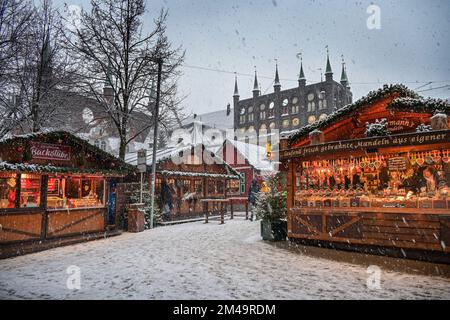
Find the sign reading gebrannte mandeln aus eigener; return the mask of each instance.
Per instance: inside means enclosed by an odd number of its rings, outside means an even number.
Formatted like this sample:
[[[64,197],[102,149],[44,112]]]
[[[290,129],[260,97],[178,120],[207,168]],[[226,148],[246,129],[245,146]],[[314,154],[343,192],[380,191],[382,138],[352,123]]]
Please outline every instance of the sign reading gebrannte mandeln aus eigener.
[[[32,159],[48,160],[63,161],[70,161],[71,157],[71,151],[70,147],[60,145],[44,143],[35,142],[31,142],[30,147]]]

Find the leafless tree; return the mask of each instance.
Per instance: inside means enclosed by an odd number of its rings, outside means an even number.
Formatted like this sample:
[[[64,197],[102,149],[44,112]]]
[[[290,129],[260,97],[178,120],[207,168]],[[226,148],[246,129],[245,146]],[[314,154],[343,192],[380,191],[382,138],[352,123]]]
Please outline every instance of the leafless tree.
[[[30,20],[17,37],[17,46],[8,58],[8,71],[3,80],[5,84],[2,88],[2,107],[7,116],[1,120],[5,123],[3,135],[14,128],[17,132],[36,132],[42,129],[52,127],[61,127],[64,120],[63,114],[64,112],[63,105],[70,98],[70,94],[75,84],[76,68],[66,49],[61,44],[63,40],[63,22],[58,12],[53,8],[50,0],[43,0],[36,6],[32,3],[27,3],[26,7],[21,7],[23,16],[29,13]]]
[[[0,138],[8,133],[19,123],[25,118],[18,105],[20,100],[11,86],[10,81],[14,75],[11,71],[15,58],[20,50],[26,43],[26,37],[31,25],[33,13],[31,9],[31,5],[29,1],[12,0],[0,0]]]
[[[112,124],[116,127],[120,142],[119,157],[124,158],[127,144],[131,142],[136,136],[153,126],[152,116],[155,104],[155,84],[157,76],[157,59],[162,59],[163,63],[162,84],[162,96],[161,107],[158,120],[162,123],[162,127],[171,126],[173,121],[177,121],[181,111],[180,100],[177,96],[177,79],[180,74],[178,70],[184,58],[184,52],[179,48],[173,49],[166,35],[167,11],[162,10],[154,20],[152,26],[144,25],[145,4],[143,0],[91,0],[91,11],[81,13],[79,26],[73,26],[66,37],[67,43],[77,57],[80,63],[80,71],[84,79],[80,85],[85,94],[97,100],[104,108]],[[134,117],[138,117],[142,120],[139,129],[132,134],[129,133],[130,122]]]

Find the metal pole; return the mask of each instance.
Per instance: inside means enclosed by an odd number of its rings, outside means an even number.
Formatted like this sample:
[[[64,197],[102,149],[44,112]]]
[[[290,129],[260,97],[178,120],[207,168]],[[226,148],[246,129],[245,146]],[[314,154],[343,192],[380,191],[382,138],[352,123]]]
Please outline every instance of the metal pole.
[[[140,202],[142,205],[143,201],[143,172],[141,172],[140,175]]]
[[[155,105],[154,118],[154,131],[153,144],[152,167],[152,173],[151,196],[151,203],[150,224],[150,228],[153,228],[154,208],[155,200],[154,202],[155,194],[156,172],[156,160],[157,144],[158,122],[159,113],[160,93],[161,85],[162,63],[162,59],[159,57],[157,61],[158,65],[157,88],[157,92]]]

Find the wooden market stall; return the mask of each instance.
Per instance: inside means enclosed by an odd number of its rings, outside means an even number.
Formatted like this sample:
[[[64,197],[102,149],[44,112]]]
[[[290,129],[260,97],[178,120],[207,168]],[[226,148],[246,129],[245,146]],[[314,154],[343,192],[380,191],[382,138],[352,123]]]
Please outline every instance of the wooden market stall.
[[[161,216],[164,221],[182,220],[192,218],[204,217],[205,213],[212,214],[219,214],[228,207],[227,194],[230,187],[230,180],[235,180],[239,184],[240,177],[238,173],[219,157],[212,152],[205,148],[204,144],[190,145],[191,144],[168,147],[159,151],[156,157],[157,162],[156,171],[157,175],[155,193],[160,207],[160,211],[164,212],[163,204],[161,200],[161,196],[163,185],[166,185],[171,194],[171,203],[172,207],[169,214]],[[151,186],[151,152],[147,156],[147,180]],[[128,163],[135,164],[136,160],[136,156],[131,156],[127,158]]]
[[[33,251],[41,250],[63,244],[101,237],[110,234],[114,234],[116,224],[115,209],[115,186],[120,178],[133,172],[135,168],[68,132],[59,131],[55,132],[39,133],[11,137],[0,141],[0,258]]]
[[[288,209],[288,235],[290,239],[309,244],[318,244],[339,248],[425,260],[450,263],[450,133],[447,116],[450,112],[448,103],[440,100],[422,99],[402,85],[391,85],[372,93],[360,100],[339,110],[322,121],[303,128],[280,141],[280,155],[283,170],[287,171]]]

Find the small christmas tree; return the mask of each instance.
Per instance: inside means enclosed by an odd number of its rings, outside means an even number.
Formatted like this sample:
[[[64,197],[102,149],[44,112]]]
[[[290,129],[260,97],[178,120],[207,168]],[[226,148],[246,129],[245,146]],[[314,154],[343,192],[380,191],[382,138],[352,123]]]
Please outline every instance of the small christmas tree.
[[[262,220],[271,222],[276,220],[285,219],[287,215],[287,208],[286,204],[287,200],[287,195],[285,191],[281,191],[283,188],[285,177],[281,173],[277,173],[277,174],[270,177],[267,182],[269,188],[269,192],[259,192],[257,196],[255,209],[257,218]]]
[[[151,202],[151,194],[150,189],[148,183],[143,183],[143,193],[142,200],[145,219],[145,229],[150,229]],[[153,217],[153,226],[155,226],[163,221],[159,206],[159,199],[158,195],[155,195],[155,203],[154,201],[155,207]],[[130,196],[131,203],[140,203],[140,190],[138,189]]]

